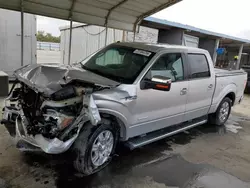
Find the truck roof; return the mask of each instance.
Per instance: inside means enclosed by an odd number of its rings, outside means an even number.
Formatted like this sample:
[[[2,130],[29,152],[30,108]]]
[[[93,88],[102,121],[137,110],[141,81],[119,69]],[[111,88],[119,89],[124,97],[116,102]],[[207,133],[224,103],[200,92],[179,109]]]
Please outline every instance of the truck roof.
[[[119,43],[114,43],[123,46],[131,47],[140,49],[157,53],[158,52],[168,49],[184,49],[191,52],[195,53],[195,52],[199,53],[198,52],[202,53],[207,52],[206,50],[198,48],[193,47],[189,47],[180,45],[164,44],[159,43],[157,44],[151,43],[133,42],[117,42]]]

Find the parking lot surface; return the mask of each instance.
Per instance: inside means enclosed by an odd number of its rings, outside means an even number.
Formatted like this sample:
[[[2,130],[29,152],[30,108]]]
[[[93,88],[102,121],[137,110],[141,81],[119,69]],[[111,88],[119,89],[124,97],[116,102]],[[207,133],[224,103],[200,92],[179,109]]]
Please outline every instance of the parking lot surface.
[[[242,104],[233,108],[233,114],[230,118],[225,126],[218,127],[208,124],[197,127],[185,132],[154,143],[141,148],[130,151],[122,145],[118,146],[118,151],[111,164],[99,173],[88,177],[83,177],[75,171],[72,166],[69,153],[58,155],[49,155],[38,153],[24,153],[17,150],[12,139],[7,132],[4,126],[0,125],[0,187],[29,188],[56,187],[60,188],[69,187],[123,188],[135,187],[156,188],[176,187],[185,188],[193,187],[196,188],[234,188],[249,187],[250,177],[250,122],[249,109],[250,99],[247,95]]]

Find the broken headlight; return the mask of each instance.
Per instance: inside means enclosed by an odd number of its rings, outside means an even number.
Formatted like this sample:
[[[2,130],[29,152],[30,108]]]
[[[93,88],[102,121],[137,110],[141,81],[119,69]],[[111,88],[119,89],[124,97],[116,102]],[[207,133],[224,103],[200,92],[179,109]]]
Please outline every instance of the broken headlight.
[[[77,96],[75,89],[73,86],[67,86],[58,91],[53,94],[52,94],[51,98],[55,101],[59,101],[75,97]]]

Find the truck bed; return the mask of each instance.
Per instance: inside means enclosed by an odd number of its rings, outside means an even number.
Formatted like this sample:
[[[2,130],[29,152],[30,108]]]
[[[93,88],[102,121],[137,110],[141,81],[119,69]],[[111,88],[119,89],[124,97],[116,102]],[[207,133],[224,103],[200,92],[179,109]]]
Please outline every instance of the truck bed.
[[[220,69],[216,68],[214,69],[216,77],[217,77],[232,76],[244,74],[246,74],[246,73],[243,69],[239,70],[232,70]]]
[[[215,78],[216,85],[212,101],[211,113],[215,112],[219,103],[225,96],[227,94],[231,92],[235,93],[235,103],[233,104],[237,104],[242,98],[246,81],[247,79],[247,73],[243,70],[232,70],[218,69],[214,68],[216,80]]]

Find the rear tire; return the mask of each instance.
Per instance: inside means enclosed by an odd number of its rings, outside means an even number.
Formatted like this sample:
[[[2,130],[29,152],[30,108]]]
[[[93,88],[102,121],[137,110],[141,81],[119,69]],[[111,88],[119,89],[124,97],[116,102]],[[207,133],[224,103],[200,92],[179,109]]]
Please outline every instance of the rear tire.
[[[221,102],[218,107],[215,113],[210,115],[209,120],[211,124],[220,125],[224,125],[226,121],[227,121],[229,116],[231,112],[231,110],[232,102],[230,98],[226,97],[221,101]]]
[[[105,119],[101,124],[97,126],[93,126],[90,122],[83,127],[81,132],[74,145],[74,149],[76,154],[76,158],[74,161],[74,166],[77,171],[84,175],[90,175],[99,171],[108,165],[112,158],[117,144],[118,136],[117,132],[111,124],[111,121]]]

